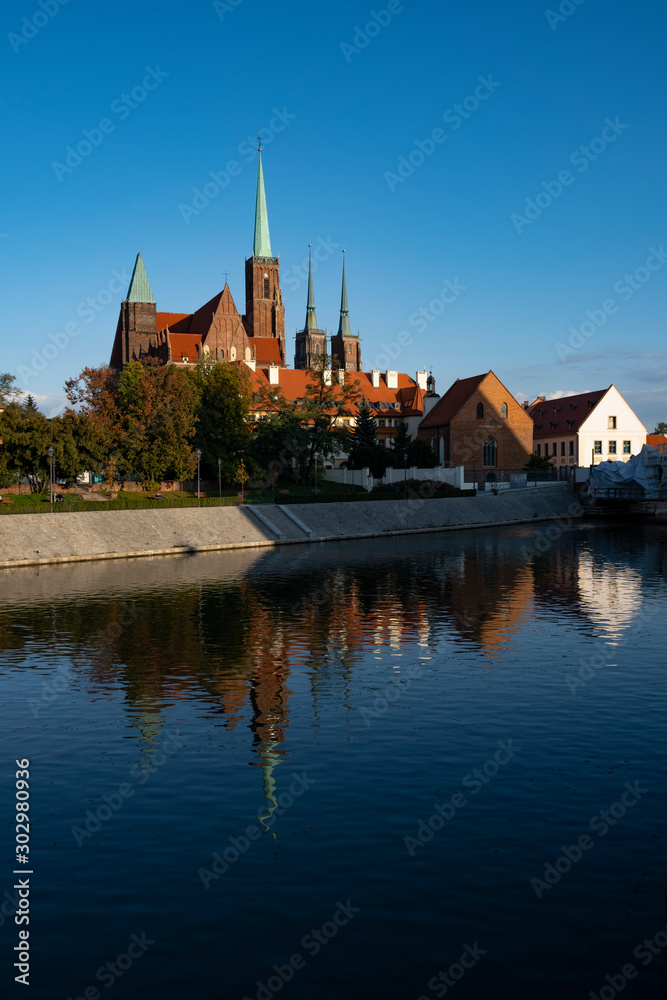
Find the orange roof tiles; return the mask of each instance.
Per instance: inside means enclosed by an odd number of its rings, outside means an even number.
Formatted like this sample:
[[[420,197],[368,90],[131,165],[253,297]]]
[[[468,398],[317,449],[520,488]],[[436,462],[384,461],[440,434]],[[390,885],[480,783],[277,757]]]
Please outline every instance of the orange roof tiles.
[[[175,361],[180,361],[185,357],[192,361],[197,359],[198,355],[197,347],[201,345],[201,337],[190,334],[171,333],[169,337],[171,359]]]
[[[157,312],[156,315],[158,333],[177,324],[182,324],[182,321],[190,319],[190,314],[186,314],[166,312]],[[180,332],[187,332],[187,325],[183,325]]]
[[[404,416],[423,413],[423,394],[414,379],[403,373],[399,373],[397,379],[398,389],[388,389],[384,376],[380,376],[380,386],[373,388],[371,373],[347,372],[345,378],[345,385],[356,385],[375,411],[389,411]],[[277,392],[281,393],[291,402],[305,397],[307,389],[311,382],[307,371],[281,368],[278,374],[279,381],[275,388]],[[256,392],[269,385],[268,369],[258,366],[251,379],[253,388]],[[332,376],[334,388],[336,385],[336,372]],[[252,342],[256,344],[261,340],[256,337]],[[394,407],[393,403],[399,403],[399,408]]]
[[[280,347],[279,342],[276,338],[258,337],[251,337],[250,342],[255,351],[255,359],[258,365],[274,364],[281,365],[282,361],[280,354]]]

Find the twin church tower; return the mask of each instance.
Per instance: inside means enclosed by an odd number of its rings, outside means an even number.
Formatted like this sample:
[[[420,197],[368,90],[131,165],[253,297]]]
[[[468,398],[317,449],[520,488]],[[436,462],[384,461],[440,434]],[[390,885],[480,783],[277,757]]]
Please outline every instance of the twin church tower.
[[[126,299],[122,302],[110,365],[119,368],[131,360],[150,356],[163,363],[193,365],[202,360],[246,361],[255,366],[272,365],[287,367],[285,336],[285,313],[280,282],[279,258],[272,255],[260,144],[257,184],[253,254],[245,262],[246,315],[239,315],[227,283],[222,292],[191,314],[158,312],[141,256],[137,256]],[[294,368],[301,369],[311,367],[317,355],[329,353],[345,371],[361,371],[361,350],[359,336],[352,333],[349,317],[344,258],[339,332],[331,336],[330,350],[327,350],[328,333],[318,328],[315,305],[311,260],[309,259],[308,295],[305,326],[296,333]]]

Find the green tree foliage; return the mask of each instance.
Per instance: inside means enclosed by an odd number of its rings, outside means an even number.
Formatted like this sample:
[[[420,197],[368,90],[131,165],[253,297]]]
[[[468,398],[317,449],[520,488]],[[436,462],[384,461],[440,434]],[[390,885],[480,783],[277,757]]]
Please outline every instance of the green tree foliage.
[[[146,362],[130,361],[119,373],[105,366],[97,369],[85,369],[78,378],[66,383],[67,398],[92,420],[96,449],[107,454],[105,464],[116,467],[123,476],[136,475],[145,482],[153,482],[165,479],[188,479],[193,475],[196,464],[193,441],[197,416],[198,390],[188,370],[171,365],[162,366],[148,359]]]
[[[399,469],[405,466],[423,469],[434,468],[438,465],[438,460],[433,450],[426,440],[418,439],[413,440],[408,431],[406,421],[401,421],[390,452],[391,467]],[[407,463],[405,457],[407,453]]]
[[[667,435],[667,422],[659,422],[653,432],[653,434],[663,435]]]
[[[552,462],[548,457],[532,454],[523,467],[527,471],[550,471],[553,467]]]
[[[368,468],[374,478],[382,478],[385,473],[387,464],[391,464],[391,456],[387,450],[378,444],[376,435],[377,425],[367,400],[364,398],[359,402],[354,435],[351,440],[348,463],[350,469],[357,469]]]
[[[15,376],[8,373],[0,373],[0,404],[5,406],[12,402],[20,392],[15,385]]]
[[[237,366],[224,363],[203,362],[190,375],[197,392],[196,416],[197,422],[194,446],[202,450],[202,466],[205,475],[216,478],[218,474],[218,459],[220,459],[222,478],[227,483],[232,483],[240,460],[245,456],[251,439],[251,429],[248,422],[248,416],[251,393],[249,370],[243,366]]]
[[[355,417],[360,394],[355,382],[339,380],[339,368],[327,355],[320,355],[308,373],[307,385],[303,397],[297,400],[287,400],[279,386],[267,386],[258,395],[255,406],[269,415],[257,426],[252,452],[263,467],[273,471],[273,478],[292,467],[296,480],[302,482],[313,478],[317,453],[321,459],[349,450],[349,431],[339,422],[344,418]]]
[[[18,482],[27,477],[31,493],[42,492],[49,479],[49,461],[46,451],[53,443],[53,432],[46,417],[33,406],[29,406],[24,403],[12,402],[7,406],[0,421],[1,434],[3,442],[0,452],[0,476],[3,486]]]

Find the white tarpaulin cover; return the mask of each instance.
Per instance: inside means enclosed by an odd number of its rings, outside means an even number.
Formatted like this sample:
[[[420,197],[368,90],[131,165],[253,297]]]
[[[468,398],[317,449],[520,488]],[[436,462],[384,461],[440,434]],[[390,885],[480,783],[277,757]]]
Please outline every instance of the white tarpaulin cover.
[[[657,497],[661,483],[664,491],[667,487],[667,456],[661,455],[657,448],[644,445],[638,455],[632,457],[627,461],[603,462],[592,469],[589,487],[589,493],[602,489],[627,487],[635,489],[639,487],[643,489],[647,498]]]

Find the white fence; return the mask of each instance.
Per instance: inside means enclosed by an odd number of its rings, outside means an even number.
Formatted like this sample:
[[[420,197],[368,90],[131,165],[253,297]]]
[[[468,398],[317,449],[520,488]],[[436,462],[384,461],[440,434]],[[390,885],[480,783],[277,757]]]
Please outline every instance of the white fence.
[[[462,466],[450,469],[446,468],[420,469],[412,466],[406,470],[387,468],[383,479],[375,479],[367,468],[360,470],[325,470],[325,480],[339,484],[360,486],[371,491],[376,484],[394,484],[399,487],[407,474],[407,479],[426,480],[444,483],[462,489],[473,489],[473,483],[464,483],[464,470]]]

